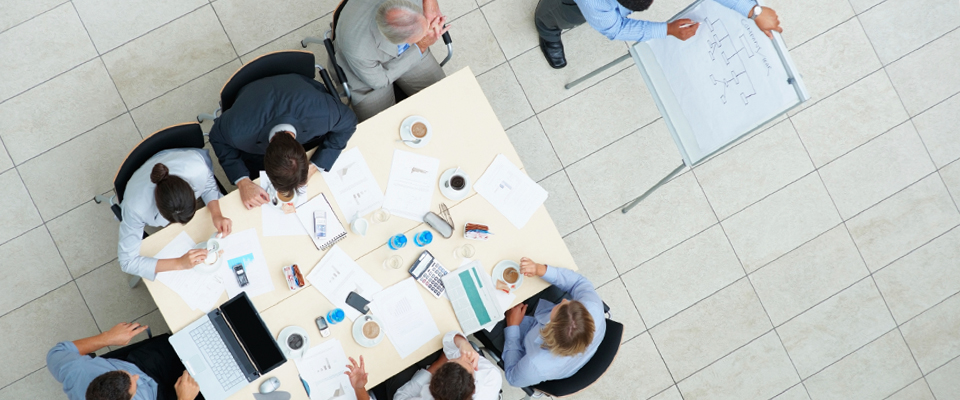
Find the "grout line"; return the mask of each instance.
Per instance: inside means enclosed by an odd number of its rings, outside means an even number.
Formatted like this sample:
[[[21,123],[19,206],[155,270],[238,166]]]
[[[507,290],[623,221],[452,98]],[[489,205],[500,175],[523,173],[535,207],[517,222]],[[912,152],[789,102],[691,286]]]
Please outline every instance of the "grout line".
[[[0,100],[0,106],[7,102],[50,81],[55,79],[60,76],[72,71],[89,62],[99,57],[95,56],[84,60],[80,62],[76,65],[70,68],[64,70],[49,78],[44,79],[36,84],[29,87],[16,93],[5,99]]]
[[[17,379],[12,381],[6,385],[0,387],[0,394],[5,389],[14,385],[15,383],[20,381],[35,373],[40,371],[44,369],[46,369],[46,363],[45,365],[31,372],[29,372]]]
[[[26,19],[7,28],[2,30],[0,30],[0,34],[5,33],[26,23],[35,19],[57,8],[70,1],[71,0],[67,0],[55,5],[50,8],[46,10],[40,12],[31,17]]]
[[[172,18],[168,21],[141,34],[117,45],[103,52],[101,56],[112,52],[136,40],[144,37],[151,33],[160,29],[168,25],[185,16],[197,11],[206,6],[207,5],[202,5],[182,14]],[[92,37],[90,42],[93,42]],[[70,0],[71,2],[74,0]],[[79,11],[78,14],[79,17]]]

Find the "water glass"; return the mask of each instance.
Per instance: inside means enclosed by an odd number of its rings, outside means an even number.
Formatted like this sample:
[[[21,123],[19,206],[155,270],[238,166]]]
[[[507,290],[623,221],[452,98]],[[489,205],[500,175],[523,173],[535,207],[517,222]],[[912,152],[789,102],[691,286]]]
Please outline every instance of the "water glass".
[[[475,257],[476,251],[473,245],[469,244],[464,244],[454,249],[454,256],[458,258],[470,258]]]
[[[383,263],[383,269],[399,269],[403,264],[403,258],[398,255],[392,255],[386,259]]]
[[[387,210],[382,208],[373,212],[373,218],[372,218],[375,223],[381,223],[385,222],[389,220],[392,214]]]
[[[433,236],[431,232],[426,230],[419,233],[414,236],[414,243],[419,247],[423,247],[432,242]]]
[[[407,239],[405,235],[401,233],[393,236],[388,240],[388,247],[393,250],[397,250],[404,247],[407,243]]]

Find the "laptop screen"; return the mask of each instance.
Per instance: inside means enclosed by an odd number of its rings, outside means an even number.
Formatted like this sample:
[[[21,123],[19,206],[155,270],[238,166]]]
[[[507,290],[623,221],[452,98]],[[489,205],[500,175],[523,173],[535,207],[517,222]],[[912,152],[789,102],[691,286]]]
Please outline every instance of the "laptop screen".
[[[285,357],[244,291],[240,294],[222,305],[220,309],[223,315],[230,325],[244,348],[252,360],[257,370],[262,374],[266,373],[277,367],[286,361]]]

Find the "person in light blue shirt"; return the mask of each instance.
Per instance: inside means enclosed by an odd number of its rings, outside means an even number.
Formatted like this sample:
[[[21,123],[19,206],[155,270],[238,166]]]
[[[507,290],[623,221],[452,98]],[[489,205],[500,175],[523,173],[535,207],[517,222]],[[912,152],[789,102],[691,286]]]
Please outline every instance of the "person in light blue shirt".
[[[627,18],[630,14],[647,10],[654,0],[540,0],[535,13],[535,24],[539,34],[541,50],[551,67],[558,69],[566,66],[566,60],[560,36],[562,30],[573,28],[586,22],[599,32],[611,40],[644,41],[663,38],[669,35],[684,41],[695,35],[699,24],[689,19],[682,19],[669,23],[639,20]],[[782,32],[776,12],[770,8],[758,6],[754,0],[715,0],[719,3],[749,18],[754,19],[759,28],[772,38],[772,31]]]

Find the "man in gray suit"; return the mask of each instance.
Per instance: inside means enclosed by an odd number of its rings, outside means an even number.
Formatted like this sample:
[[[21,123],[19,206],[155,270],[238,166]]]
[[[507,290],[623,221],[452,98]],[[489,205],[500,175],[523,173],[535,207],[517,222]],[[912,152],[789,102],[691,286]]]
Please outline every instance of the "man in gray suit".
[[[430,53],[429,46],[435,43],[450,27],[445,27],[446,17],[440,14],[437,0],[422,0],[422,7],[407,0],[351,0],[344,5],[336,25],[335,39],[337,61],[346,74],[351,87],[353,109],[361,122],[396,103],[392,86],[395,81],[406,94],[411,95],[440,80],[445,76],[437,61]]]

